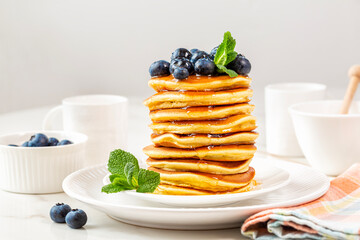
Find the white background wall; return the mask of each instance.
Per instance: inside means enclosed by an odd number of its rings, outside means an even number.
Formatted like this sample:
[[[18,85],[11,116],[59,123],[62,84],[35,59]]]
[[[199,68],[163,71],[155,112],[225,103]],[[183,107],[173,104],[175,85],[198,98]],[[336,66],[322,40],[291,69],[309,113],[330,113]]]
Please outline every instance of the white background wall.
[[[162,0],[0,0],[0,113],[25,108],[58,103],[64,97],[80,94],[95,93],[110,93],[145,98],[151,95],[152,91],[147,85],[149,64],[158,59],[168,59],[172,51],[178,47],[199,48],[209,51],[221,42],[223,33],[229,29],[237,40],[237,51],[246,55],[254,65],[251,74],[254,80],[255,103],[261,113],[263,108],[263,87],[268,83],[288,81],[309,81],[327,83],[331,89],[344,89],[347,79],[347,71],[350,65],[360,62],[360,0],[262,0],[184,0],[178,1]]]

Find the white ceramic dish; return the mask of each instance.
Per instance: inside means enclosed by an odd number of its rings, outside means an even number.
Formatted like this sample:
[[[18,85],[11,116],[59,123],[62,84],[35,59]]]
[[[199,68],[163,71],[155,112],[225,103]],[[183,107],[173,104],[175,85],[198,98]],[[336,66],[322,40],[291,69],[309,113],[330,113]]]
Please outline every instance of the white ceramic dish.
[[[84,166],[85,145],[87,140],[87,136],[83,134],[73,132],[55,131],[34,131],[30,132],[22,132],[0,136],[0,188],[4,190],[19,193],[40,194],[47,193],[62,192],[62,182],[66,176]],[[73,144],[61,146],[47,147],[16,147],[6,146],[9,144],[16,144],[20,145],[38,132],[44,133],[49,137],[55,137],[60,140],[65,139],[71,140]]]
[[[338,175],[342,173],[354,163],[360,162],[360,150],[359,146],[360,140],[360,102],[353,104],[348,115],[339,114],[342,101],[332,100],[318,101],[301,103],[291,106],[289,110],[293,119],[296,135],[306,158],[312,166],[328,175]]]
[[[232,194],[213,195],[193,196],[167,195],[137,193],[136,191],[125,191],[124,193],[137,198],[148,201],[165,204],[170,206],[183,207],[209,207],[222,206],[255,197],[275,190],[285,186],[290,182],[290,174],[284,169],[279,168],[269,164],[257,164],[255,160],[251,165],[255,168],[256,172],[255,180],[260,184],[254,189],[252,191]],[[109,174],[107,174],[103,180],[104,185],[109,184]]]
[[[290,172],[290,181],[288,185],[282,188],[264,195],[222,207],[210,208],[182,208],[172,207],[162,204],[142,200],[126,194],[109,194],[101,193],[101,188],[103,185],[103,177],[107,174],[107,170],[105,166],[96,166],[80,170],[70,175],[64,180],[63,185],[64,191],[71,197],[88,204],[97,209],[120,221],[141,226],[166,229],[177,229],[190,230],[219,229],[237,227],[250,215],[262,210],[270,208],[291,206],[307,202],[315,199],[323,195],[329,189],[329,181],[327,177],[318,171],[303,165],[282,161],[275,161],[258,157],[253,160],[260,164],[271,164]]]

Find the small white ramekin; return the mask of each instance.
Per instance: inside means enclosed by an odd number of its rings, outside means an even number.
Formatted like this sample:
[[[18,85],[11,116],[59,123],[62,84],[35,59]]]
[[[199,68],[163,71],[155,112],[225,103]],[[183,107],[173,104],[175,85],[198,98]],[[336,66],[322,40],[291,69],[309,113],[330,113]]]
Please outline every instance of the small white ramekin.
[[[38,194],[62,192],[62,182],[65,177],[71,173],[83,167],[85,162],[85,148],[88,137],[81,133],[61,131],[33,131],[31,132],[21,132],[0,136],[0,188],[7,191],[21,193]],[[50,137],[54,137],[60,140],[67,139],[73,142],[73,144],[61,146],[37,147],[12,147],[7,144],[15,144],[20,145],[24,142],[29,140],[31,136],[40,132]]]

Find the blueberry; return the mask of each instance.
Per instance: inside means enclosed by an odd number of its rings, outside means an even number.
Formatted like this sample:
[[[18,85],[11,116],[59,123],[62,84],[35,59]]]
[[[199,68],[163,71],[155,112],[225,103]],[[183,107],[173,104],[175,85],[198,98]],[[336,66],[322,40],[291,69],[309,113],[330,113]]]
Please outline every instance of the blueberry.
[[[31,137],[31,138],[28,145],[30,147],[37,147],[48,146],[48,140],[47,136],[41,133],[38,133]]]
[[[169,69],[170,63],[164,60],[160,60],[151,64],[150,69],[149,67],[149,72],[151,76],[151,77],[160,76],[166,76],[170,75]]]
[[[8,146],[14,147],[18,147],[18,145],[14,144],[8,144]]]
[[[50,211],[50,216],[53,221],[57,223],[65,223],[65,218],[70,211],[71,211],[71,207],[69,205],[62,203],[58,203],[52,207]]]
[[[66,145],[72,144],[74,143],[69,140],[63,139],[65,140],[61,140],[57,145],[57,146]]]
[[[50,146],[57,146],[58,142],[59,143],[58,139],[52,137],[48,139],[49,145]]]
[[[187,69],[190,76],[194,71],[194,67],[192,63],[191,63],[189,59],[183,58],[177,58],[173,60],[172,59],[170,66],[170,72],[173,73],[175,69],[175,68],[179,67],[183,67]]]
[[[183,67],[179,67],[175,68],[175,69],[173,74],[175,78],[181,80],[187,78],[189,75],[189,73],[187,69]]]
[[[29,141],[24,142],[21,146],[24,147],[28,147],[29,145]]]
[[[219,46],[215,47],[214,47],[211,51],[209,55],[210,55],[210,59],[212,59],[213,60],[216,54],[217,50]]]
[[[83,210],[79,209],[73,209],[66,215],[65,220],[68,226],[74,229],[76,229],[80,228],[86,224],[87,220],[87,216],[85,212]]]
[[[251,69],[251,65],[248,59],[247,59],[243,56],[240,54],[238,54],[236,58],[231,62],[227,65],[227,68],[231,69],[238,73],[240,75],[247,75],[250,73]]]
[[[216,67],[213,61],[207,58],[202,58],[197,61],[195,65],[195,72],[200,75],[210,75],[214,73],[216,68]]]
[[[208,58],[209,56],[206,52],[202,51],[199,51],[195,53],[192,56],[190,62],[191,60],[191,63],[195,65],[196,61],[202,58]]]
[[[197,52],[201,50],[195,48],[193,49],[190,50],[190,51],[192,55]]]
[[[189,59],[190,59],[192,55],[191,52],[184,48],[179,48],[175,50],[172,54],[171,58],[172,60],[177,58],[181,58],[183,57]]]

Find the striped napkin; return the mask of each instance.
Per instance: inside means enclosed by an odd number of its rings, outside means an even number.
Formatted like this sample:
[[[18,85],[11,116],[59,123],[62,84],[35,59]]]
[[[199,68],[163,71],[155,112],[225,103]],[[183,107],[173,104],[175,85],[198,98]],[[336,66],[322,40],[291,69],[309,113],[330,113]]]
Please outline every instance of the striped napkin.
[[[355,164],[343,174],[332,180],[330,188],[326,194],[317,200],[301,205],[295,207],[265,210],[252,216],[245,221],[241,229],[242,235],[255,239],[277,239],[282,238],[305,239],[360,239],[360,164]]]

